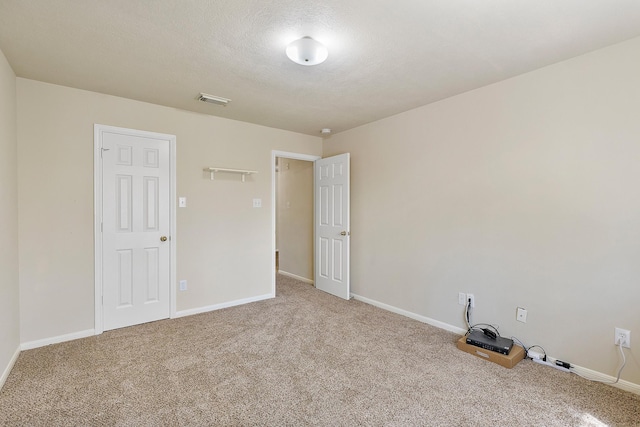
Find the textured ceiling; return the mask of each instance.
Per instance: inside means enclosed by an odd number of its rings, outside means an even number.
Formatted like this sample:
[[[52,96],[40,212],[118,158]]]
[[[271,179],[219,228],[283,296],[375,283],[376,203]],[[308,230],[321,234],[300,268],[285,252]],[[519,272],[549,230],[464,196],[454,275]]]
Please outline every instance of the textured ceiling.
[[[321,128],[332,128],[334,133],[461,93],[640,35],[640,0],[328,0],[320,1],[268,0],[0,0],[0,47],[18,76],[319,136]],[[329,46],[327,62],[311,68],[290,62],[284,54],[286,44],[302,36],[310,36]],[[202,92],[233,99],[228,108],[204,103],[194,99]]]

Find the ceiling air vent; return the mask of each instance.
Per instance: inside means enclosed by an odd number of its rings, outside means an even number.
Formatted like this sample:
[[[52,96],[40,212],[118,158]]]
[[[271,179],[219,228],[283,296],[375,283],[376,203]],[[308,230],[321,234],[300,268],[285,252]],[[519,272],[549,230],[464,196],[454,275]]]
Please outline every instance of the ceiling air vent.
[[[223,106],[227,106],[230,101],[231,103],[231,100],[226,98],[216,96],[203,93],[200,93],[198,97],[196,98],[200,101],[210,103]]]

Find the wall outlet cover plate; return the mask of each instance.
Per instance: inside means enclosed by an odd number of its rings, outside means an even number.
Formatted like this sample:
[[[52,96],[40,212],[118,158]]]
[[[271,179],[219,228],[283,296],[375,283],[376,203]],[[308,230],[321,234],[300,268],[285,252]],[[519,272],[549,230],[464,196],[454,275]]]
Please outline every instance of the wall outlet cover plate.
[[[518,306],[517,311],[516,320],[521,322],[526,323],[527,319],[527,310],[523,308],[519,307]]]

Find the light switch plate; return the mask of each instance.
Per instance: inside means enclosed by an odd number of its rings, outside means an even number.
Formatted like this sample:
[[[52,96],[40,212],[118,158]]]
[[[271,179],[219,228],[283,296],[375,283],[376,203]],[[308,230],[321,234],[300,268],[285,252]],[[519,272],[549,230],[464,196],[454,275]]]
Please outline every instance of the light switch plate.
[[[186,207],[187,205],[187,201],[186,197],[179,197],[179,207]]]

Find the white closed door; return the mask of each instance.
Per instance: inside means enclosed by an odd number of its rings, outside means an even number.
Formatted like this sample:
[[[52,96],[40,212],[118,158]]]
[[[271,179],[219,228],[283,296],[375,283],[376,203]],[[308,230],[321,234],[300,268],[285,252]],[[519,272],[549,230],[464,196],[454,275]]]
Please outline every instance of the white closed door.
[[[113,129],[101,132],[103,184],[102,211],[102,292],[103,331],[168,318],[170,314],[170,202],[170,141],[144,132]]]
[[[315,161],[314,169],[315,219],[315,286],[319,289],[345,299],[350,299],[350,281],[349,277],[350,259],[350,155],[347,153]]]

